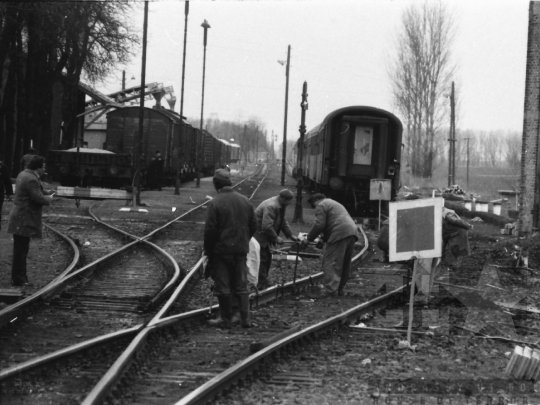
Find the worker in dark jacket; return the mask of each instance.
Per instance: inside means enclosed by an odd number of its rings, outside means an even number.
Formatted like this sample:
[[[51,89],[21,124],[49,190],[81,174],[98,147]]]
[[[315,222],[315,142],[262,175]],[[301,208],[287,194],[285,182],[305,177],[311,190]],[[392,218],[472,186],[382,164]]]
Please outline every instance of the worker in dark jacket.
[[[257,287],[260,291],[270,286],[268,278],[272,256],[270,246],[276,244],[283,245],[283,240],[279,235],[281,229],[285,236],[294,241],[298,241],[297,237],[293,235],[290,227],[285,217],[286,208],[293,200],[294,194],[289,190],[285,189],[280,191],[279,195],[270,198],[260,203],[255,212],[255,216],[257,223],[257,230],[254,236],[259,243],[260,247],[260,262]]]
[[[149,164],[147,169],[146,180],[146,187],[149,189],[156,189],[161,192],[162,188],[164,171],[164,161],[159,151],[156,151],[155,156],[151,160]]]
[[[5,196],[7,196],[8,202],[13,194],[13,190],[9,171],[6,165],[0,160],[0,230],[1,228],[1,216],[3,204]]]
[[[222,169],[217,169],[214,174],[213,183],[218,193],[208,204],[204,235],[204,253],[209,258],[206,274],[210,275],[214,282],[214,295],[218,297],[220,312],[220,318],[209,321],[211,325],[230,329],[232,318],[232,302],[233,294],[237,297],[240,307],[241,323],[243,327],[248,328],[252,326],[249,314],[249,294],[247,286],[247,277],[248,271],[246,262],[249,249],[249,242],[256,230],[256,224],[253,206],[249,200],[232,189],[229,171]]]
[[[322,241],[326,243],[322,261],[322,267],[324,275],[323,285],[319,292],[312,294],[316,297],[325,297],[331,295],[343,295],[343,290],[346,283],[348,281],[354,245],[359,237],[358,229],[356,224],[342,205],[320,193],[316,193],[310,197],[308,201],[315,210],[316,220],[306,238],[301,242],[304,249],[308,244],[308,242],[313,241],[322,233]]]
[[[12,277],[12,285],[17,286],[24,286],[29,285],[26,270],[26,262],[31,238],[42,238],[42,206],[46,205],[50,205],[53,199],[53,195],[45,195],[42,185],[39,179],[44,173],[44,158],[40,156],[34,156],[28,165],[26,169],[19,173],[16,180],[16,184],[15,197],[9,219],[7,232],[13,234],[14,247],[13,252]]]

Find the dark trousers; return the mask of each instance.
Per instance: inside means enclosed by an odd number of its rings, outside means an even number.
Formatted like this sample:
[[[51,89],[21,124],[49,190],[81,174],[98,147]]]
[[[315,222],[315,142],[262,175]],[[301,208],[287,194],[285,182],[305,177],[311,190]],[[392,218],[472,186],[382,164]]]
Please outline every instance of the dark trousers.
[[[328,292],[332,293],[343,289],[348,280],[354,250],[354,246],[357,239],[356,236],[350,236],[333,243],[326,244],[322,260],[322,267],[324,276],[323,283]]]
[[[272,256],[271,250],[269,244],[265,247],[261,246],[260,251],[260,259],[258,279],[258,283],[257,287],[259,290],[266,289],[269,285],[268,277],[269,275],[269,271],[271,266]]]
[[[211,276],[214,282],[214,296],[228,296],[233,295],[248,294],[247,283],[247,275],[248,271],[246,261],[247,255],[214,255],[210,260],[208,266],[211,266]]]
[[[26,271],[27,270],[26,263],[29,250],[30,241],[30,237],[27,237],[13,234],[13,238],[14,242],[13,249],[12,280],[14,284],[19,284],[23,283],[28,282]]]

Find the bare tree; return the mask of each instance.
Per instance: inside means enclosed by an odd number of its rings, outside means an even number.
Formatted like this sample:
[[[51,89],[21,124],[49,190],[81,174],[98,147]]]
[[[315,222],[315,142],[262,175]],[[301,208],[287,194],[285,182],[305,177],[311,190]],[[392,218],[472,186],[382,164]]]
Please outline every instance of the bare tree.
[[[414,3],[406,9],[402,17],[402,25],[396,45],[396,53],[391,63],[389,71],[395,103],[400,112],[404,115],[406,125],[405,138],[405,156],[414,176],[431,177],[437,158],[443,153],[444,143],[437,142],[437,138],[442,136],[441,128],[448,105],[448,100],[445,96],[456,67],[451,62],[451,48],[455,31],[453,17],[441,1],[433,2],[424,1],[422,4]]]
[[[516,131],[511,131],[513,132],[508,132],[504,138],[503,147],[503,153],[504,159],[509,168],[518,172],[519,172],[521,160],[521,149],[522,137],[520,133]]]

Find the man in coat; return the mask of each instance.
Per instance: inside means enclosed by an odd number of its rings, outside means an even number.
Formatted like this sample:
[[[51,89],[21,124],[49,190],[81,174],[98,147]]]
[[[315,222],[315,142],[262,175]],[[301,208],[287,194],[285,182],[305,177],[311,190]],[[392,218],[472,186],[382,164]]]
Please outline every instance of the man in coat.
[[[26,169],[19,173],[16,180],[16,184],[15,197],[9,219],[7,232],[13,234],[13,250],[12,276],[11,283],[15,286],[30,286],[26,272],[26,263],[31,238],[42,238],[42,206],[46,205],[50,205],[53,199],[53,195],[45,195],[42,185],[39,179],[44,173],[44,158],[40,156],[34,156],[28,165]]]
[[[294,194],[289,190],[285,189],[280,191],[279,195],[270,198],[260,203],[255,211],[255,215],[257,223],[257,230],[254,236],[259,243],[260,247],[260,262],[257,289],[262,290],[268,288],[270,284],[268,279],[272,256],[270,246],[276,244],[283,245],[283,239],[278,235],[282,229],[285,236],[294,241],[298,241],[297,237],[293,235],[285,216],[286,207],[292,203]]]
[[[0,230],[1,228],[1,216],[3,204],[5,196],[10,200],[13,194],[13,190],[9,171],[6,165],[0,160]]]
[[[218,193],[208,204],[204,235],[204,253],[209,259],[206,271],[212,278],[214,282],[214,294],[218,299],[220,310],[220,317],[209,321],[210,325],[230,329],[233,315],[232,306],[233,294],[237,297],[240,307],[241,325],[245,328],[251,327],[251,321],[249,315],[249,294],[247,284],[247,277],[248,271],[246,262],[249,249],[249,242],[256,230],[256,224],[253,206],[248,199],[232,189],[229,171],[223,169],[217,169],[214,174],[213,183]]]
[[[148,189],[156,189],[161,192],[163,181],[164,161],[159,151],[156,151],[155,156],[151,160],[148,166],[147,173],[147,180],[146,185]]]
[[[320,193],[316,193],[307,200],[315,210],[316,220],[306,238],[301,243],[304,248],[322,233],[322,239],[326,244],[322,260],[322,266],[324,274],[323,286],[321,287],[319,292],[314,294],[314,297],[324,297],[332,295],[343,295],[343,290],[346,283],[348,281],[354,245],[359,237],[358,229],[356,224],[342,205]]]

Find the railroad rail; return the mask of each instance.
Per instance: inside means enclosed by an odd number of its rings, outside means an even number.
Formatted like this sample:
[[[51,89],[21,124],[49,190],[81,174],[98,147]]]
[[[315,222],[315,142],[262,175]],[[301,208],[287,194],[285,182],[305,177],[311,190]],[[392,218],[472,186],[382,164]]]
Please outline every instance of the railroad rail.
[[[104,335],[68,348],[62,349],[43,357],[0,372],[0,382],[9,381],[23,373],[38,373],[41,366],[77,356],[84,358],[84,353],[98,353],[94,356],[99,359],[98,365],[93,367],[103,376],[97,385],[90,383],[81,387],[84,392],[91,392],[87,397],[78,399],[86,404],[102,403],[107,398],[130,395],[129,388],[135,381],[138,386],[143,382],[157,355],[159,361],[160,350],[170,350],[166,340],[177,343],[178,339],[188,339],[205,335],[202,324],[209,315],[217,310],[217,305],[174,314],[174,304],[182,300],[186,293],[202,276],[202,258],[193,267],[163,305],[160,301],[165,301],[168,293],[163,293],[152,305],[157,311],[150,318],[146,317],[144,322],[127,329]],[[250,298],[252,309],[260,308],[262,312],[269,306],[264,304],[273,301],[279,306],[279,300],[304,291],[322,278],[322,272],[313,275],[277,285],[264,291],[252,294]],[[137,237],[128,246],[140,245],[152,249],[159,248],[148,240],[172,224],[179,221],[200,207],[196,207],[143,237]],[[189,382],[187,390],[183,390],[183,394],[176,396],[174,401],[183,397],[188,398],[194,387],[188,388],[195,383],[197,387],[204,380],[211,379],[223,372],[223,367],[206,373],[196,373],[200,379]],[[266,332],[258,335],[259,340],[274,336],[284,328],[265,325]],[[354,258],[355,263],[365,256],[368,246],[366,241],[363,251]],[[249,341],[252,337],[241,337],[236,341],[242,345]],[[369,302],[360,311],[369,311],[372,306],[378,304]],[[235,380],[234,376],[231,381],[222,384],[230,386]],[[115,344],[116,350],[103,349]],[[255,190],[253,196],[263,182],[261,180]],[[392,292],[391,296],[396,297],[399,292]],[[161,380],[153,375],[157,384]],[[186,369],[184,377],[191,371]],[[170,399],[163,395],[163,401]],[[246,361],[243,354],[240,360]],[[108,370],[106,364],[112,364]],[[168,286],[170,292],[174,287]],[[215,328],[211,333],[215,336]],[[94,379],[98,373],[93,373]]]
[[[113,291],[109,290],[105,293],[95,293],[85,294],[77,290],[79,288],[88,289],[88,278],[95,273],[101,272],[109,265],[122,260],[128,260],[135,250],[143,249],[152,251],[162,263],[172,269],[172,276],[162,290],[149,301],[139,296],[136,303],[126,303],[126,292],[129,296],[128,288],[124,290],[115,304],[121,304],[130,307],[138,313],[147,312],[159,306],[171,293],[181,276],[179,267],[171,256],[154,244],[144,239],[150,238],[154,232],[142,238],[111,226],[102,221],[93,213],[91,208],[89,212],[94,220],[122,234],[133,241],[74,272],[73,271],[80,256],[77,247],[72,238],[62,235],[77,254],[71,266],[59,277],[42,290],[27,299],[0,312],[0,319],[7,325],[12,325],[25,312],[30,320],[34,318],[31,307],[42,306],[44,301],[56,296],[56,304],[63,310],[73,310],[83,313],[93,309],[103,312],[107,306],[103,305],[104,301],[110,301],[110,295],[118,294],[118,287],[113,285]],[[57,350],[44,356],[24,362],[8,369],[0,371],[0,380],[5,389],[4,382],[17,376],[24,372],[30,372],[40,366],[63,359],[67,357],[121,340],[131,335],[142,328],[142,323],[122,331],[117,331],[103,336],[99,336],[85,342]],[[192,210],[175,219],[172,223],[186,216]],[[150,280],[142,280],[142,285],[148,285]],[[75,338],[82,338],[82,334],[75,333]],[[170,223],[159,228],[156,232],[167,227]],[[148,298],[151,294],[145,294],[144,298]],[[95,306],[89,310],[88,305]],[[60,318],[55,314],[54,319]],[[140,272],[136,270],[133,274]],[[199,209],[202,205],[193,210]]]

